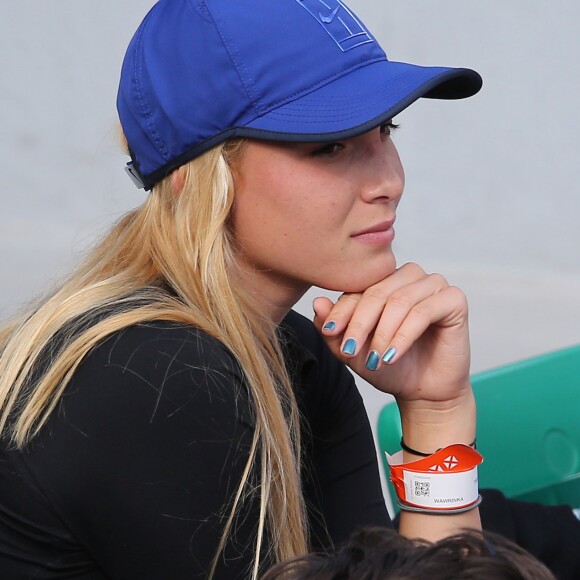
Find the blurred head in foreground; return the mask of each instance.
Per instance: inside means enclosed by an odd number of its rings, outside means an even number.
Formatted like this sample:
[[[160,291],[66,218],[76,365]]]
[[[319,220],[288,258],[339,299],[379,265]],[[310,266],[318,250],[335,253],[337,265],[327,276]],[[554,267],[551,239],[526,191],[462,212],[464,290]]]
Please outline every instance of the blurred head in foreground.
[[[552,573],[530,554],[500,535],[468,531],[448,537],[434,543],[411,540],[400,535],[395,530],[382,528],[365,528],[352,535],[348,542],[328,553],[312,553],[278,564],[266,573],[261,580],[405,580],[418,579],[441,580],[459,579],[464,580],[554,580]]]

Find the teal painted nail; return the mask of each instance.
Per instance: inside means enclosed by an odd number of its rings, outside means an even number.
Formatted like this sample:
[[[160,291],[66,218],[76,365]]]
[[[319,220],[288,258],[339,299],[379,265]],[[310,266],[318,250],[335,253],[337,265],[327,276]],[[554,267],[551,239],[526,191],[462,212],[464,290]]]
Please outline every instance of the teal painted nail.
[[[323,326],[323,330],[333,331],[336,327],[336,325],[334,321],[329,321]]]
[[[392,347],[389,347],[385,353],[382,358],[382,360],[385,364],[389,364],[392,360],[396,354],[397,352],[396,348]]]
[[[378,352],[373,350],[369,354],[365,365],[369,370],[373,371],[377,370],[379,363],[380,357]]]
[[[357,342],[354,338],[348,338],[341,349],[343,354],[352,355],[354,355],[356,350]]]

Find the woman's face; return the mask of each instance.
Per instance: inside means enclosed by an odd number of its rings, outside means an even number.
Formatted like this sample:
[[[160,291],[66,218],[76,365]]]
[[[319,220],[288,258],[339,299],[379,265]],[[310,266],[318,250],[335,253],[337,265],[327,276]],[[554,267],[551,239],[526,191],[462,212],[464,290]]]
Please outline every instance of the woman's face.
[[[235,166],[235,203],[232,218],[233,232],[239,244],[241,264],[245,271],[258,276],[260,287],[266,291],[269,286],[297,294],[296,301],[311,284],[331,290],[354,292],[364,290],[394,271],[396,264],[391,245],[394,236],[393,223],[397,206],[404,188],[404,172],[396,149],[390,137],[390,125],[385,125],[360,136],[337,142],[322,144],[292,144],[250,140]]]

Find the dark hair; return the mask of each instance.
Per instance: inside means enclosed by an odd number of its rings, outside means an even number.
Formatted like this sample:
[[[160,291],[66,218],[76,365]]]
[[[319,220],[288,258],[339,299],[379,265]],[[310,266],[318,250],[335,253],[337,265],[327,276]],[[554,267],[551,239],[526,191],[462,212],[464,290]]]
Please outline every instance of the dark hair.
[[[433,543],[405,538],[393,530],[384,528],[364,528],[354,533],[347,543],[327,553],[312,553],[277,564],[264,575],[262,580],[385,580],[408,580],[422,578],[433,580],[463,579],[468,580],[554,580],[553,574],[530,554],[515,544],[499,535],[468,530]]]

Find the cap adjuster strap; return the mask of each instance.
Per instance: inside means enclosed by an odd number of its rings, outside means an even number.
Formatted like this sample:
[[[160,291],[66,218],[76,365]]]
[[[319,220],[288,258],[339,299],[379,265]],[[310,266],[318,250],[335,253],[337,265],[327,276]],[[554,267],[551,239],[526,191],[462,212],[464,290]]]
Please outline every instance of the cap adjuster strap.
[[[395,488],[399,505],[403,510],[429,513],[448,514],[465,512],[479,505],[481,498],[478,491],[478,478],[477,467],[483,460],[481,454],[468,445],[456,444],[443,448],[425,458],[406,464],[402,464],[403,452],[401,451],[391,456],[386,454],[390,470],[391,480]]]
[[[126,164],[125,169],[126,172],[129,176],[135,185],[139,189],[144,189],[145,185],[142,179],[133,162],[131,161]]]

